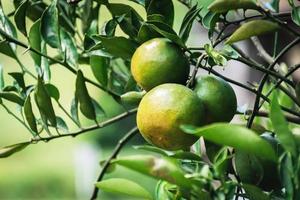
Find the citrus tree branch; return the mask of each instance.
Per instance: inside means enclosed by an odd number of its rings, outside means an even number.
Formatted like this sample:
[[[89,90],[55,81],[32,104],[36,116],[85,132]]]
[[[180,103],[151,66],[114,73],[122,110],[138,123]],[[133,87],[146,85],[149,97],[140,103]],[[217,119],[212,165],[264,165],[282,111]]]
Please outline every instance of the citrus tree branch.
[[[43,137],[33,138],[31,141],[31,143],[36,143],[41,141],[48,142],[55,139],[66,137],[75,137],[82,134],[86,133],[90,131],[105,127],[129,116],[136,113],[137,109],[132,109],[107,120],[102,122],[98,124],[96,124],[86,128],[84,128],[75,132],[66,134],[56,135],[47,137]]]
[[[59,64],[63,66],[67,69],[74,74],[77,74],[77,71],[70,66],[66,61],[62,61],[47,55],[33,48],[18,40],[14,38],[9,35],[4,31],[1,28],[0,31],[0,35],[1,35],[5,38],[7,42],[11,42],[26,49],[39,55],[48,59],[54,63],[55,63]],[[120,96],[116,93],[102,86],[91,80],[87,78],[85,78],[86,82],[87,82],[104,91],[106,91],[106,92],[114,97],[119,98]]]
[[[111,155],[105,162],[102,168],[98,178],[97,181],[98,182],[102,180],[112,160],[117,157],[118,154],[121,150],[126,144],[130,139],[138,133],[138,128],[136,127],[134,127],[125,135],[119,140],[117,145],[115,147]],[[97,198],[99,190],[97,187],[94,187],[94,190],[92,195],[91,200],[95,200]]]

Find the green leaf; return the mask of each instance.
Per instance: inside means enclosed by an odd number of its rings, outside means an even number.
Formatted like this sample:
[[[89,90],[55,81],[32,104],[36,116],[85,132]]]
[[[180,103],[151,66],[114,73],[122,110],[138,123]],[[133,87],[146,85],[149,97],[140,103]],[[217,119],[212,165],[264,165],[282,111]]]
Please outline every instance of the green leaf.
[[[21,106],[25,105],[24,104],[24,100],[21,97],[14,93],[8,92],[0,92],[0,98],[2,98],[14,103],[19,104]]]
[[[102,190],[107,192],[116,194],[127,195],[133,197],[141,198],[144,199],[151,200],[153,199],[150,193],[141,186],[138,184],[132,181],[126,179],[118,178],[110,178],[112,179],[107,179],[96,183],[96,187],[97,187]]]
[[[82,114],[89,119],[95,120],[96,119],[96,115],[92,101],[85,84],[85,79],[82,72],[79,70],[77,73],[76,83],[76,87],[75,96],[78,100]]]
[[[25,101],[24,106],[24,110],[25,118],[29,126],[33,132],[34,135],[32,136],[36,136],[38,132],[37,128],[36,119],[33,112],[31,103],[31,99],[29,95],[28,95]]]
[[[16,9],[14,17],[14,20],[17,27],[25,36],[27,36],[26,25],[26,14],[28,7],[29,5],[30,7],[30,2],[28,0],[24,0],[20,6]]]
[[[147,23],[148,28],[149,28],[157,32],[161,35],[177,44],[178,45],[183,48],[187,48],[186,47],[184,43],[179,36],[173,33],[171,33],[159,28],[158,26],[154,25],[154,23]]]
[[[93,37],[96,38],[100,40],[104,48],[104,50],[116,57],[118,57],[122,58],[126,60],[130,60],[138,45],[133,41],[124,37],[110,37],[98,36]]]
[[[60,47],[59,28],[58,15],[57,4],[57,0],[53,0],[49,7],[45,10],[41,18],[41,34],[43,38],[46,42],[49,45],[53,48],[57,48]]]
[[[78,65],[78,58],[79,58],[75,42],[74,41],[70,34],[63,29],[61,27],[60,32],[61,48],[61,52],[65,53],[64,54],[64,58],[67,63],[71,66],[73,67],[77,67]]]
[[[271,145],[266,141],[261,138],[253,131],[248,129],[241,126],[223,123],[217,123],[210,125],[199,128],[187,125],[181,127],[187,133],[193,134],[199,136],[199,137],[203,136],[207,140],[208,140],[217,144],[223,145],[230,146],[234,148],[239,149],[248,153],[251,153],[265,159],[276,162],[277,161],[277,157],[275,152]]]
[[[53,98],[57,101],[59,101],[60,95],[59,91],[56,86],[55,86],[52,84],[49,83],[44,85],[47,92],[49,96]]]
[[[274,95],[271,102],[270,111],[270,118],[276,134],[278,139],[283,147],[294,156],[296,157],[297,153],[297,148],[294,136],[290,130],[288,126],[288,123],[285,118],[281,110],[280,106],[278,102],[278,98],[277,93],[274,93]]]
[[[188,40],[190,33],[191,30],[193,25],[194,20],[195,20],[199,13],[200,9],[197,9],[197,5],[195,5],[187,12],[183,20],[180,28],[179,35],[183,42],[186,42]]]
[[[35,88],[35,100],[38,108],[42,117],[45,117],[46,121],[44,121],[45,123],[48,119],[49,121],[53,127],[56,127],[57,123],[55,114],[52,103],[51,99],[44,84],[42,79],[39,76],[37,84]]]
[[[93,55],[90,58],[90,64],[93,74],[97,80],[102,86],[106,87],[108,83],[108,73],[109,63],[109,59],[106,58],[101,56]]]
[[[300,6],[296,7],[293,7],[291,15],[292,17],[293,22],[299,26],[300,26]]]
[[[253,185],[247,184],[243,184],[242,186],[250,200],[270,200],[270,197],[259,188]]]
[[[62,131],[66,134],[70,133],[69,132],[69,131],[68,127],[66,123],[62,118],[57,116],[56,118],[57,124],[57,128]]]
[[[27,147],[30,143],[31,142],[23,142],[25,143],[21,143],[8,146],[4,147],[0,149],[0,158],[5,158],[11,156],[11,155],[20,151]]]
[[[227,64],[227,60],[221,53],[217,51],[209,44],[205,44],[204,47],[206,52],[208,56],[212,58],[215,64],[219,65],[224,66]]]
[[[110,4],[108,7],[108,8],[113,15],[118,24],[124,33],[128,35],[129,37],[134,39],[137,37],[138,31],[142,25],[143,19],[131,6],[124,4]]]
[[[170,153],[167,151],[154,146],[146,145],[140,145],[138,146],[134,146],[134,149],[143,150],[150,152],[156,153],[160,154],[164,156],[168,156]]]
[[[165,181],[160,180],[157,184],[155,190],[155,199],[160,200],[173,200],[178,198],[178,194],[173,192],[175,190],[177,193],[178,188],[177,186],[169,183]]]
[[[279,29],[280,27],[278,24],[267,20],[253,20],[245,23],[240,27],[230,36],[226,42],[226,44],[230,44],[247,39],[253,36],[257,36],[269,33]]]
[[[228,58],[235,59],[236,59],[240,57],[240,54],[229,45],[225,45],[221,51],[219,52],[224,56]]]
[[[72,99],[71,106],[71,110],[70,110],[72,118],[79,124],[80,124],[78,113],[78,101],[76,97]]]
[[[1,6],[0,7],[0,29],[6,33],[4,34],[14,38],[17,38],[17,33],[15,28],[11,21],[5,15]],[[5,41],[3,42],[0,41],[0,52],[6,55],[15,59],[16,57],[16,53],[15,55],[16,50],[16,46],[14,43],[10,43]],[[4,35],[3,37],[5,38]]]
[[[155,178],[165,180],[169,182],[189,189],[193,182],[185,177],[185,172],[180,168],[179,164],[176,159],[172,159],[170,158],[157,156],[147,155],[135,155],[133,156],[129,156],[121,158],[118,158],[112,162],[122,166],[123,166],[141,173]]]
[[[31,27],[29,31],[29,35],[28,39],[29,41],[30,47],[40,52],[41,52],[41,40],[40,27],[41,21],[39,20],[37,20]],[[41,67],[41,56],[31,51],[30,50],[30,54],[34,61],[36,69]]]
[[[279,167],[280,177],[284,187],[286,191],[286,194],[285,199],[289,199],[290,200],[294,199],[294,186],[293,179],[295,176],[294,172],[293,171],[293,166],[291,154],[287,152],[282,155],[279,162],[280,163]]]
[[[155,14],[159,14],[165,17],[165,22],[166,23],[172,27],[173,26],[174,18],[174,6],[172,0],[163,0],[165,1],[157,0],[148,0],[148,4],[147,2],[146,7],[147,16]]]
[[[218,13],[222,13],[226,12],[230,10],[245,9],[258,9],[260,8],[256,5],[256,1],[254,0],[217,0],[210,4],[208,8],[208,9],[214,12]]]
[[[4,74],[2,65],[0,65],[0,91],[2,91],[5,86],[4,78]]]
[[[95,99],[91,98],[93,106],[94,106],[94,108],[96,115],[97,118],[101,118],[105,116],[106,115],[104,110]]]
[[[19,86],[19,87],[23,89],[23,91],[26,91],[26,87],[24,79],[24,75],[23,73],[15,72],[10,72],[12,73],[7,73],[12,77],[13,77],[15,81],[16,81]]]
[[[262,165],[256,156],[253,155],[239,150],[236,150],[235,155],[235,163],[236,171],[242,182],[243,183],[255,184],[255,185],[260,183],[262,181],[264,173],[264,170]]]
[[[174,153],[173,152],[170,156],[169,154],[169,157],[183,160],[201,161],[203,161],[203,159],[201,157],[194,153],[190,152],[183,151],[179,151]]]

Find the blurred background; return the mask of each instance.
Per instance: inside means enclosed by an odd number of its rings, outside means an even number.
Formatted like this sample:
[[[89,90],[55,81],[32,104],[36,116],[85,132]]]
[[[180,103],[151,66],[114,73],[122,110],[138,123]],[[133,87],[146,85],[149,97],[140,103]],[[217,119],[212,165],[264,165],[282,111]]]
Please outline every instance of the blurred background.
[[[130,128],[134,126],[134,121],[135,115],[105,128],[82,135],[76,138],[65,138],[53,140],[47,143],[41,142],[30,146],[24,150],[6,159],[0,159],[0,200],[34,199],[46,200],[62,199],[87,199],[90,197],[93,187],[101,168],[99,162],[109,156],[114,146],[117,142]],[[0,146],[4,146],[30,140],[31,136],[27,130],[0,106]],[[52,82],[58,87],[61,93],[61,103],[68,111],[75,91],[75,76],[62,67],[57,65],[52,65]],[[245,66],[235,62],[229,62],[225,68],[217,69],[223,74],[236,80],[247,84],[247,81],[257,81],[261,74],[251,70]],[[125,111],[114,100],[102,92],[90,86],[89,90],[91,94],[99,100],[99,104],[103,107],[106,112],[106,118],[114,116]],[[153,191],[155,186],[156,181],[121,167],[106,176],[109,177],[122,177],[131,179],[145,186],[149,191]],[[196,23],[193,29],[193,33],[188,43],[188,47],[200,47],[209,42],[207,39],[207,32]],[[244,90],[233,86],[237,94],[239,106],[252,106],[253,95]],[[18,64],[13,60],[3,55],[0,55],[0,65],[3,66],[5,74],[14,71],[19,71]],[[176,1],[174,1],[176,18],[174,26],[177,33],[187,9]],[[139,150],[135,150],[131,146],[137,144],[143,144],[144,140],[138,135],[120,155],[137,154]],[[33,63],[28,53],[24,53],[25,49],[18,48],[18,54],[22,62],[34,72]],[[127,0],[123,0],[115,1],[113,0],[109,2],[120,3],[127,3],[139,10],[141,14],[145,19],[145,13],[142,7]],[[2,1],[4,12],[9,13],[14,9],[12,1]],[[110,16],[106,9],[101,8],[100,13],[100,23],[104,23]],[[126,199],[123,197],[113,196],[101,193],[99,199],[105,200],[116,199]],[[90,67],[86,66],[80,66],[86,74],[91,75]],[[250,49],[253,48],[246,43],[240,43],[242,48]],[[10,83],[13,80],[6,76],[5,82]],[[25,38],[19,34],[19,39],[27,43]],[[28,28],[33,24],[29,21],[27,21]],[[14,105],[9,105],[9,108],[14,109]],[[73,131],[75,127],[69,127]],[[86,124],[93,123],[87,121]],[[206,73],[201,70],[200,73]]]

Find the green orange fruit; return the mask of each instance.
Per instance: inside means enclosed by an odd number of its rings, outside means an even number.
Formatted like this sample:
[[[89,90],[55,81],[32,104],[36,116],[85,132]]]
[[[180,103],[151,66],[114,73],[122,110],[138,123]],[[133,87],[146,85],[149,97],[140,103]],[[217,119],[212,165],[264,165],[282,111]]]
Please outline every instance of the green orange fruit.
[[[205,76],[202,76],[196,80],[195,91],[200,99],[204,103],[206,115],[206,123],[221,122],[227,122],[231,121],[235,114],[237,107],[237,101],[235,93],[233,89],[227,82],[220,78],[209,75]]]
[[[161,84],[166,83],[172,83],[185,84],[188,78],[190,69],[188,60],[179,46],[167,39],[161,38],[156,38],[148,41],[139,46],[133,55],[131,62],[131,70],[132,74],[138,85],[147,91]]]
[[[137,115],[137,125],[143,137],[150,143],[158,147],[170,150],[186,149],[199,139],[195,136],[184,133],[180,128],[180,125],[188,124],[189,125],[200,126],[204,124],[204,109],[203,105],[195,93],[185,86],[178,84],[162,84],[149,91],[143,98],[139,105]]]

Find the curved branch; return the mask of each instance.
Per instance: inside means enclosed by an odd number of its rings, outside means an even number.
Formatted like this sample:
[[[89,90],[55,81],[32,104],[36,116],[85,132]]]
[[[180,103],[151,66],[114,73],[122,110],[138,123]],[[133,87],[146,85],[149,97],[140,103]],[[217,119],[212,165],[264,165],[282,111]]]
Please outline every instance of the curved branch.
[[[112,160],[117,157],[117,156],[120,151],[129,140],[138,133],[138,129],[139,128],[135,127],[129,131],[125,136],[118,141],[118,143],[113,151],[113,152],[110,157],[106,160],[101,171],[97,180],[97,182],[100,182],[104,176]],[[98,194],[99,190],[97,187],[95,187],[92,195],[91,200],[93,200],[97,199]]]
[[[111,124],[129,116],[136,113],[137,111],[137,109],[133,109],[118,115],[103,122],[95,125],[93,125],[87,128],[85,128],[75,132],[66,134],[57,135],[46,137],[41,137],[35,138],[30,141],[32,143],[36,143],[41,141],[48,142],[54,139],[66,137],[75,137],[79,135],[83,134],[90,131],[105,127]]]

